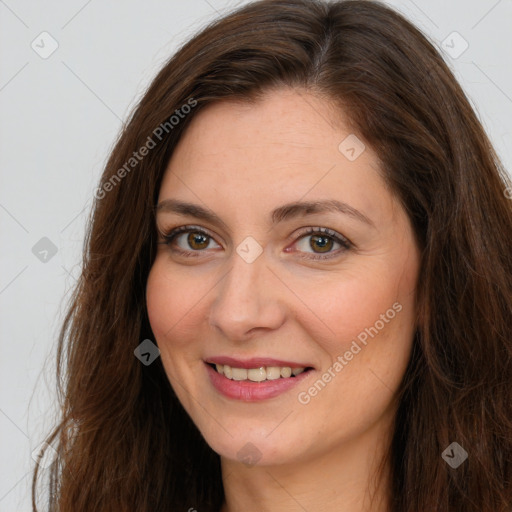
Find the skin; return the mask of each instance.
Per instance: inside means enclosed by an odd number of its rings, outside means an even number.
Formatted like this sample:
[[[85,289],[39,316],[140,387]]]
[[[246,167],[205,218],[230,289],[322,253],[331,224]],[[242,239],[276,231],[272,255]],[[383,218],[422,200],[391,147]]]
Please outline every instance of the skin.
[[[164,233],[183,225],[201,226],[212,235],[209,242],[191,246],[183,233],[170,245],[160,244],[147,283],[147,304],[150,321],[168,378],[183,405],[210,446],[220,455],[226,500],[221,512],[315,510],[343,512],[389,511],[389,477],[387,464],[380,475],[375,471],[389,445],[396,408],[395,396],[409,361],[416,322],[415,295],[420,255],[408,217],[379,174],[379,159],[369,146],[352,162],[337,147],[351,132],[344,116],[324,99],[302,90],[285,88],[269,91],[255,104],[227,101],[209,105],[194,118],[171,157],[159,193],[159,202],[171,198],[195,203],[213,210],[227,225],[223,227],[198,218],[162,211],[157,212],[157,228]],[[315,369],[298,385],[278,397],[253,403],[223,397],[210,383],[203,359],[221,355],[244,359],[258,356],[309,363]],[[291,201],[333,199],[347,203],[369,218],[373,226],[340,212],[319,213],[290,219],[273,226],[268,219],[273,209]],[[396,302],[402,307],[361,349],[338,373],[332,369],[335,360],[345,354],[359,334],[376,323]],[[324,261],[305,259],[312,255],[326,255],[320,243],[311,245],[314,235],[302,233],[304,227],[332,229],[352,241],[352,247],[341,252],[339,243],[328,243],[327,254],[335,256]],[[250,235],[264,251],[250,264],[235,250]],[[336,375],[305,405],[297,400],[329,369]],[[255,446],[254,464],[244,464],[237,453],[249,442]],[[180,256],[175,249],[195,250],[199,257]]]

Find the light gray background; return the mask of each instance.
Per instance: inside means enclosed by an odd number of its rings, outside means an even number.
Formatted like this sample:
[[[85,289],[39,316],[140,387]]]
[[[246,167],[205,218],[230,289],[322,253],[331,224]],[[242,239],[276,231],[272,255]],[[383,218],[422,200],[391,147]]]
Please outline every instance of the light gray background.
[[[55,411],[55,342],[69,293],[79,271],[84,226],[91,204],[90,199],[121,123],[160,67],[177,46],[213,18],[245,2],[216,0],[128,1],[99,0],[45,1],[0,0],[0,218],[1,232],[0,315],[1,341],[0,378],[0,512],[30,511],[31,456],[52,424]],[[438,44],[472,102],[507,169],[512,168],[512,0],[388,0]],[[42,237],[48,237],[57,248],[57,254],[42,263],[31,250]],[[51,42],[39,35],[46,30],[58,43],[58,49],[45,60],[31,48],[32,43],[47,52]],[[470,47],[455,59],[465,43],[452,32],[457,31]]]

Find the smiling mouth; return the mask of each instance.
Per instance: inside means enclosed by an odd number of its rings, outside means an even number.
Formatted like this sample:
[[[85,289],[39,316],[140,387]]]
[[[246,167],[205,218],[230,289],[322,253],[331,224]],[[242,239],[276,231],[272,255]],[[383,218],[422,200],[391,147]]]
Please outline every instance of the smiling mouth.
[[[218,373],[231,380],[240,381],[260,382],[283,379],[289,378],[293,378],[301,374],[309,371],[313,369],[312,367],[299,367],[293,368],[289,367],[267,366],[263,366],[256,368],[238,368],[225,365],[210,363],[206,363]]]

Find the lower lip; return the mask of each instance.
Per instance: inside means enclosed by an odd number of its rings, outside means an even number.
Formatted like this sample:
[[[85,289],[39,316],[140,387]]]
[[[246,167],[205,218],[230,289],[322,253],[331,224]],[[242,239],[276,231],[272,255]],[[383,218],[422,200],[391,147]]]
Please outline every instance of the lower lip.
[[[289,390],[308,377],[312,370],[305,371],[295,377],[282,378],[260,382],[244,381],[237,381],[229,379],[219,373],[206,363],[209,378],[213,385],[220,393],[229,398],[249,402],[258,401],[272,398],[282,394]]]

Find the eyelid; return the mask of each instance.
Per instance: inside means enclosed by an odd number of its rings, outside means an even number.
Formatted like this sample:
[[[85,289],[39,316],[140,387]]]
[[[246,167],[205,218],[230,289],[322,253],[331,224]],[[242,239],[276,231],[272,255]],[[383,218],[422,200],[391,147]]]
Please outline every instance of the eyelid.
[[[164,241],[158,243],[169,245],[173,242],[175,238],[184,233],[191,232],[195,232],[200,233],[206,236],[212,240],[219,245],[216,241],[216,237],[208,230],[199,226],[195,225],[184,225],[165,231],[158,229],[158,232]],[[189,251],[190,252],[199,253],[205,251]],[[182,249],[178,249],[177,251],[188,252]]]
[[[195,225],[184,225],[166,230],[157,229],[159,234],[162,238],[167,239],[187,231],[195,231],[200,232],[213,238],[215,238],[212,233],[205,228]]]
[[[317,227],[309,226],[302,229],[299,234],[295,233],[291,236],[293,238],[297,237],[297,240],[308,234],[323,234],[334,239],[340,243],[349,246],[354,246],[354,244],[345,236],[330,228],[315,226]]]

